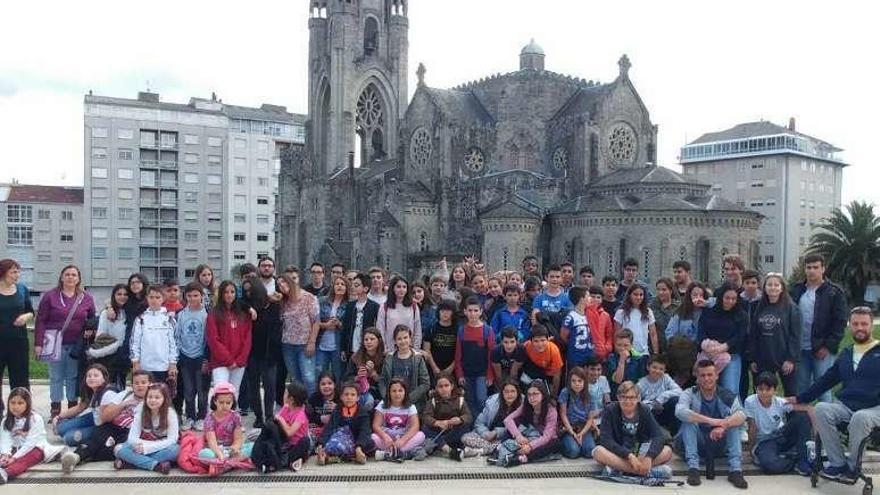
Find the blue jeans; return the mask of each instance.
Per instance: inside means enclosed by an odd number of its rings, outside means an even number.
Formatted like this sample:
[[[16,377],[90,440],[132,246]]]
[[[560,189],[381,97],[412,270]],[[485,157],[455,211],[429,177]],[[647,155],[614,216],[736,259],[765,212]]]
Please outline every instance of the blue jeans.
[[[78,361],[71,356],[71,352],[74,348],[76,344],[64,344],[62,348],[60,360],[53,362],[49,362],[50,396],[50,402],[60,402],[66,397],[67,401],[72,402],[77,400],[79,396],[78,369]]]
[[[341,380],[343,372],[343,366],[340,357],[340,351],[337,350],[329,351],[316,350],[315,360],[316,366],[315,370],[316,376],[325,371],[330,371],[338,382]]]
[[[700,459],[711,455],[715,457],[726,454],[730,471],[741,471],[742,454],[741,435],[742,427],[731,428],[726,431],[725,436],[721,441],[713,441],[708,438],[708,433],[704,433],[696,423],[683,422],[679,430],[679,434],[676,440],[677,450],[682,451],[689,469],[699,469]]]
[[[85,443],[95,428],[94,415],[91,412],[71,418],[60,420],[57,425],[57,434],[62,437],[66,445],[75,447]]]
[[[487,393],[486,376],[475,376],[473,377],[465,377],[466,382],[465,386],[466,392],[465,398],[470,410],[474,415],[473,411],[482,411],[487,398]]]
[[[591,434],[585,434],[581,443],[580,446],[572,435],[566,433],[562,435],[561,444],[561,451],[563,456],[570,459],[575,459],[580,457],[591,458],[593,450],[596,446],[595,440]]]
[[[147,454],[143,454],[135,452],[129,443],[124,443],[116,452],[116,457],[140,469],[151,471],[161,462],[176,462],[179,451],[179,445],[175,444],[158,451]]]
[[[309,395],[315,392],[316,387],[315,364],[315,358],[305,356],[306,345],[302,345],[286,344],[282,343],[281,350],[285,365],[291,378],[297,380],[305,386]]]
[[[833,366],[836,356],[830,353],[823,359],[819,359],[814,356],[812,350],[801,350],[801,360],[796,367],[797,379],[797,391],[804,392],[826,372]],[[830,390],[821,395],[818,400],[821,402],[831,402],[833,397]]]
[[[731,354],[731,358],[729,363],[722,371],[719,381],[719,385],[735,395],[739,395],[740,376],[742,371],[742,356],[738,354]]]

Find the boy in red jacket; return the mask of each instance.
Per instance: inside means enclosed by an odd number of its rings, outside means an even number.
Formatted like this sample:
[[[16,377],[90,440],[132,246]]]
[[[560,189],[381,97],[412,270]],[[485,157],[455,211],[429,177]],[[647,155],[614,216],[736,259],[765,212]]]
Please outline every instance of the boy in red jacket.
[[[604,310],[601,304],[603,296],[602,289],[592,285],[589,289],[589,296],[586,308],[586,315],[595,349],[596,356],[601,362],[605,362],[609,354],[613,351],[614,339],[614,333],[613,326],[610,315]]]

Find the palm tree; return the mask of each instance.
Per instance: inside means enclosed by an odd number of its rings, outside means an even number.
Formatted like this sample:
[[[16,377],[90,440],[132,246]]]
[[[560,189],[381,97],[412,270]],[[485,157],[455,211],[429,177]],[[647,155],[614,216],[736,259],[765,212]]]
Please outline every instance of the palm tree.
[[[867,285],[880,266],[880,218],[875,214],[873,205],[866,202],[853,201],[845,207],[846,213],[837,208],[833,210],[830,217],[819,223],[812,236],[807,252],[821,254],[826,261],[826,277],[841,282],[847,289],[852,301],[859,304],[863,303]]]

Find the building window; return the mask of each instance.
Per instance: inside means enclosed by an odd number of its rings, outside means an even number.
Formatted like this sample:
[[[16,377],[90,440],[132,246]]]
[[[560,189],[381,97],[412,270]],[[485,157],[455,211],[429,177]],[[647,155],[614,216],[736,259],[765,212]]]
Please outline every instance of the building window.
[[[222,177],[219,175],[213,174],[209,174],[207,177],[207,183],[211,185],[218,185],[222,184]]]
[[[754,188],[762,188],[764,187],[764,183],[761,181],[754,181],[751,183],[751,187]]]
[[[198,240],[198,231],[192,230],[188,230],[184,232],[184,240],[188,242],[197,242]]]
[[[616,275],[614,267],[614,253],[613,248],[609,247],[606,252],[607,270],[606,274],[612,275]]]
[[[646,248],[647,249],[643,249],[643,262],[642,267],[643,271],[643,275],[642,275],[645,280],[650,280],[649,272],[650,258],[650,250]]]
[[[135,172],[131,169],[121,168],[117,170],[117,175],[119,179],[133,179],[134,173]]]
[[[106,239],[108,235],[108,232],[106,228],[93,228],[92,231],[92,238],[97,239]]]
[[[767,263],[774,263],[774,256],[772,255],[765,255],[764,258],[764,262]]]
[[[107,128],[101,127],[95,127],[93,128],[92,129],[92,137],[97,138],[105,138],[108,136],[108,132]]]
[[[185,192],[184,195],[184,199],[187,204],[194,204],[198,203],[198,193],[196,192]]]
[[[33,226],[11,225],[7,227],[7,246],[33,246]]]
[[[262,171],[267,171],[268,169],[268,160],[264,160],[260,159],[262,160],[257,160],[256,164],[257,170]]]
[[[133,259],[134,255],[134,250],[130,247],[118,247],[118,259],[128,260]]]
[[[269,216],[264,214],[260,214],[256,215],[256,223],[259,224],[268,224],[269,222]]]
[[[73,219],[73,211],[69,210],[65,210],[61,212],[61,220],[64,221],[72,221]]]
[[[184,143],[190,145],[198,145],[199,143],[199,136],[197,135],[186,134],[184,137]]]
[[[96,279],[103,279],[107,278],[107,270],[104,268],[93,268],[92,273],[92,277]]]
[[[122,188],[118,189],[118,198],[121,199],[126,200],[130,200],[134,198],[134,193],[133,189],[125,188]]]
[[[220,193],[208,193],[208,203],[217,204],[221,203],[222,201],[222,194]]]
[[[92,210],[92,218],[95,219],[106,219],[107,217],[107,208],[105,207],[93,207]]]
[[[246,260],[246,252],[240,251],[235,251],[233,255],[233,259],[236,261],[242,261]]]
[[[192,211],[186,211],[184,217],[186,222],[197,222],[198,220],[198,212]]]
[[[133,214],[134,210],[131,208],[119,208],[117,213],[118,215],[118,219],[121,220],[129,220],[133,218]]]
[[[222,160],[221,156],[217,155],[208,155],[207,160],[208,164],[213,165],[217,165],[221,164]]]
[[[269,240],[269,234],[267,233],[257,233],[257,241],[260,242],[268,242]]]
[[[118,229],[117,232],[118,239],[132,239],[133,237],[133,230],[131,229],[126,228],[122,229]]]
[[[510,257],[509,248],[505,246],[502,250],[502,269],[504,270],[508,270],[510,265],[509,260],[510,262]]]
[[[263,187],[268,187],[268,178],[264,178],[260,177],[262,178],[258,178],[258,186]]]
[[[235,184],[238,185],[246,185],[246,177],[244,176],[235,176]]]
[[[43,219],[47,220],[51,218],[51,211],[46,209],[41,209],[39,210],[38,211],[38,219],[45,220]]]
[[[235,194],[234,197],[233,202],[235,209],[246,209],[247,201],[247,195]]]
[[[235,214],[234,217],[234,223],[246,223],[246,215],[244,214]]]
[[[118,129],[117,134],[118,139],[133,139],[134,130],[130,129]]]
[[[752,169],[762,169],[764,168],[764,164],[762,163],[753,163],[751,166]]]
[[[92,198],[99,199],[106,199],[108,196],[108,189],[101,187],[95,187],[91,189],[91,194]]]
[[[207,239],[210,240],[221,240],[222,238],[222,233],[219,231],[208,231],[207,234]]]
[[[679,251],[679,260],[684,261],[686,260],[687,254],[687,250],[685,246],[680,246]]]
[[[107,178],[108,174],[108,172],[107,168],[99,167],[93,167],[91,170],[91,177],[94,178]]]
[[[246,234],[241,232],[237,232],[235,233],[234,234],[234,241],[245,241],[246,239]]]
[[[133,155],[132,150],[126,149],[120,149],[117,154],[118,160],[127,161],[129,161],[133,159]]]
[[[194,164],[198,163],[199,159],[199,155],[196,153],[186,153],[184,159],[185,162],[189,164]]]
[[[42,262],[51,262],[52,258],[52,256],[51,252],[38,252],[37,255],[37,261]]]
[[[92,259],[102,260],[107,258],[107,247],[99,247],[95,246],[97,247],[92,247]]]
[[[96,147],[92,148],[92,157],[95,159],[106,159],[107,157],[107,149],[103,147]]]
[[[257,197],[257,205],[268,205],[268,198],[266,197]]]
[[[71,231],[65,231],[60,233],[60,242],[73,242],[73,232]]]
[[[25,223],[29,224],[33,223],[33,206],[29,205],[21,205],[9,204],[7,207],[7,223]]]
[[[199,174],[195,173],[188,173],[184,174],[184,182],[190,184],[198,184],[199,180]]]

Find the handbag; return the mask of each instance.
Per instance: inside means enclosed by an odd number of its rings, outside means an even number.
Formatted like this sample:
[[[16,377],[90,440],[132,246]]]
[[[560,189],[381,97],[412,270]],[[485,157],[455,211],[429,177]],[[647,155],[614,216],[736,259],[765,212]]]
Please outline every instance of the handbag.
[[[46,329],[43,336],[41,352],[38,357],[40,361],[53,362],[61,361],[62,351],[63,335],[70,323],[74,314],[84,297],[84,293],[81,292],[71,307],[63,324],[60,329]]]

